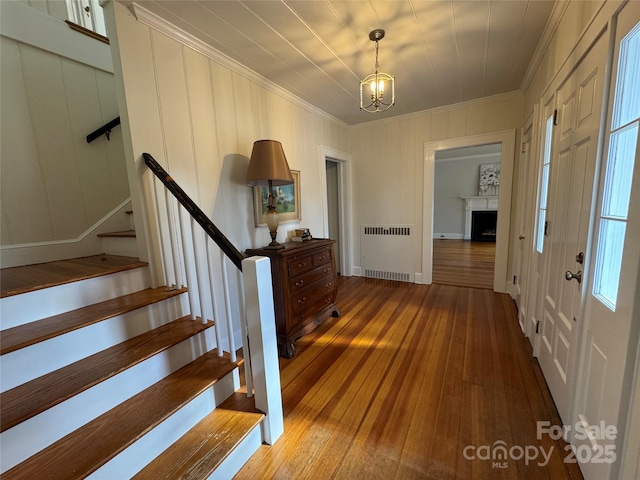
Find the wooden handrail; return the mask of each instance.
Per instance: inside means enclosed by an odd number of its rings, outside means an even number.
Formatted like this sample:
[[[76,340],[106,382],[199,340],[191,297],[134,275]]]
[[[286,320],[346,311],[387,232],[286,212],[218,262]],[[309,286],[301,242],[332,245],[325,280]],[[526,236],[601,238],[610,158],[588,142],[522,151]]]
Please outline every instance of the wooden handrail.
[[[228,257],[241,272],[242,270],[242,260],[247,257],[236,249],[234,245],[229,241],[204,213],[151,155],[147,153],[143,153],[143,157],[146,165],[158,178],[205,231],[209,236]]]
[[[107,140],[109,140],[109,136],[112,129],[121,123],[119,116],[107,123],[93,132],[87,135],[86,139],[87,143],[90,143],[104,134],[107,136]]]

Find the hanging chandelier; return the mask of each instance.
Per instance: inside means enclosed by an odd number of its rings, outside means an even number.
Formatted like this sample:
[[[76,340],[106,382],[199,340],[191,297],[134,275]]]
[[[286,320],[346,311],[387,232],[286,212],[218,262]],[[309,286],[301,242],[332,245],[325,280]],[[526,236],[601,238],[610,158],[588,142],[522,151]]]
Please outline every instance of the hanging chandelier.
[[[387,73],[379,72],[379,61],[378,57],[379,41],[385,36],[385,31],[381,29],[376,29],[370,32],[369,37],[370,41],[375,41],[375,72],[365,77],[360,83],[360,109],[372,113],[385,111],[395,104],[395,80],[393,76]],[[387,92],[387,100],[385,103],[385,92]]]

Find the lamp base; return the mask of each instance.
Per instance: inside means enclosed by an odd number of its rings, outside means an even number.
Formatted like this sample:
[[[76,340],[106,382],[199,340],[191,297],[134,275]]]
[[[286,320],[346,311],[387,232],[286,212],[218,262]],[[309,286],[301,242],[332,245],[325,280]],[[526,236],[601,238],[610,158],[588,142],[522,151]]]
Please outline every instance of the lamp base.
[[[274,206],[269,205],[268,209],[267,218],[267,222],[271,239],[271,242],[264,248],[267,249],[275,250],[284,248],[285,247],[275,240],[277,239],[278,215]]]

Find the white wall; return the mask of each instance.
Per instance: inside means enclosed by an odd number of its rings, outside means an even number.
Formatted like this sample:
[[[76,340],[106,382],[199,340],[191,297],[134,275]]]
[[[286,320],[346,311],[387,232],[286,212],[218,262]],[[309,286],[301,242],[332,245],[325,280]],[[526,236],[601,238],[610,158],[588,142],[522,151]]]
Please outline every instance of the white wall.
[[[464,234],[465,208],[463,197],[478,196],[479,172],[480,165],[490,163],[500,163],[500,154],[478,158],[459,158],[451,160],[438,160],[436,154],[435,169],[434,195],[433,238],[439,238],[443,235],[447,238],[462,238]]]
[[[16,2],[34,9],[40,12],[63,21],[67,19],[67,9],[65,0],[15,0]]]
[[[422,210],[424,171],[424,143],[515,129],[521,125],[523,119],[522,106],[523,96],[518,92],[463,103],[354,127],[351,133],[353,185],[353,232],[359,232],[361,224],[414,224],[417,232],[422,232],[423,215]],[[422,237],[416,244],[416,272],[421,272],[422,256]],[[354,263],[359,267],[360,251],[360,238],[354,238]]]
[[[57,259],[61,257],[44,257],[34,250],[78,239],[126,200],[129,194],[120,129],[115,128],[108,143],[104,137],[90,144],[86,144],[86,135],[118,115],[113,73],[75,59],[75,52],[86,44],[85,53],[93,55],[96,64],[104,65],[110,57],[107,45],[70,30],[62,21],[16,2],[0,2],[2,10],[2,28],[0,40],[1,84],[1,101],[0,124],[2,135],[0,158],[2,227],[1,236],[3,266]],[[51,51],[41,48],[50,35]],[[123,215],[122,224],[128,226],[128,218]],[[29,255],[23,253],[26,248],[31,248]]]
[[[266,227],[255,228],[251,190],[244,181],[254,140],[269,138],[281,141],[291,169],[300,170],[302,224],[315,232],[323,232],[322,186],[317,180],[325,166],[320,157],[320,145],[343,151],[350,151],[348,129],[341,123],[317,111],[305,108],[273,88],[263,85],[203,54],[138,21],[131,10],[120,4],[107,5],[108,29],[112,29],[115,21],[116,34],[111,34],[115,66],[123,71],[120,83],[125,143],[131,183],[137,186],[141,172],[146,176],[146,168],[141,163],[141,153],[148,152],[162,165],[239,250],[265,245],[269,238]],[[300,225],[292,223],[281,226],[278,232],[278,241],[284,241],[289,231]],[[156,233],[152,231],[149,239],[153,261],[159,246],[154,244]],[[141,208],[139,199],[131,192],[135,210]]]

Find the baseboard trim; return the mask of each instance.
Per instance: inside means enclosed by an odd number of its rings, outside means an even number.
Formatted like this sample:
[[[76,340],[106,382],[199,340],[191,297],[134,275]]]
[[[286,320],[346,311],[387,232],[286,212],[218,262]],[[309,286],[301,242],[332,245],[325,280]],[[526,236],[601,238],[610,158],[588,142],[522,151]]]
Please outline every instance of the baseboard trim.
[[[433,233],[433,239],[449,239],[460,240],[464,239],[464,234],[458,233]]]
[[[125,212],[131,209],[131,199],[127,198],[120,204],[76,238],[0,246],[1,263],[3,268],[61,260],[104,253],[102,240],[97,234],[113,231],[119,231],[128,229],[130,221]]]

